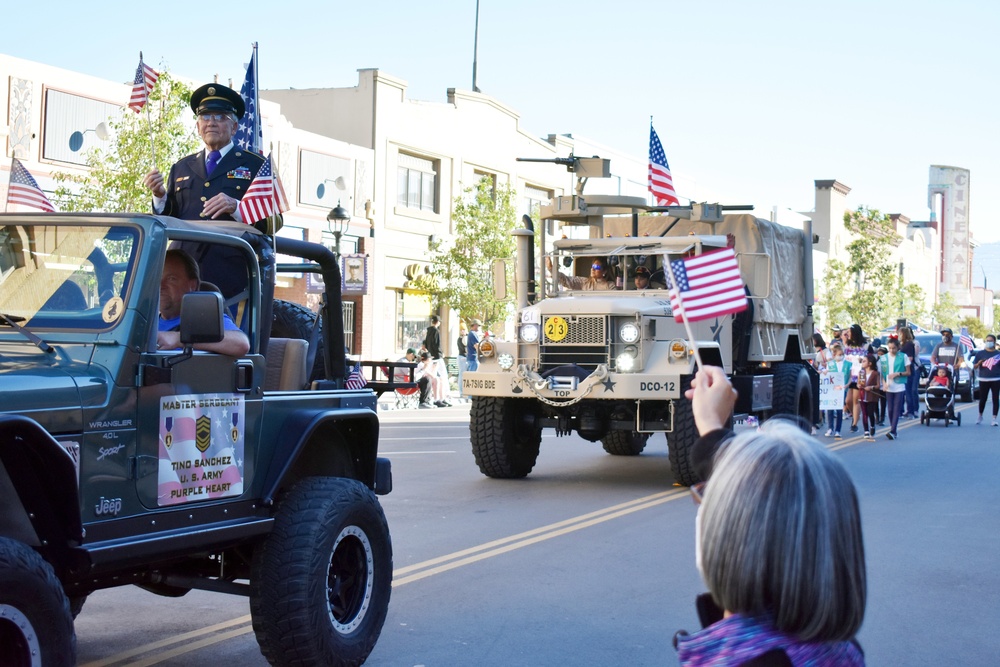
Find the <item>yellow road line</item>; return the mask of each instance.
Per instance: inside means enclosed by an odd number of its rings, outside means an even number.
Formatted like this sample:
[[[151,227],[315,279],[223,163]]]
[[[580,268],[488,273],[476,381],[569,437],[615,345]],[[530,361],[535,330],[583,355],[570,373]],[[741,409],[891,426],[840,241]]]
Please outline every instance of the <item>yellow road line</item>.
[[[534,529],[394,570],[392,587],[395,588],[439,574],[624,516],[688,496],[687,489],[671,489]],[[118,664],[128,664],[134,667],[147,667],[196,650],[252,632],[251,615],[245,615],[234,619],[134,648],[98,661],[87,663],[80,667],[107,667]],[[138,662],[125,662],[132,658],[199,637],[203,638],[155,655]],[[243,623],[248,625],[225,632],[218,632]]]

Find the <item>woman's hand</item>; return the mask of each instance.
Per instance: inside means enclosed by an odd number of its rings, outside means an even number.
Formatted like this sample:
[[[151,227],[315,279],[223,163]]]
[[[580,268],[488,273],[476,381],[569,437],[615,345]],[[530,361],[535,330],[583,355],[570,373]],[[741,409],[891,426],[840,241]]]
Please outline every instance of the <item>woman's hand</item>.
[[[692,380],[690,389],[685,392],[685,397],[692,402],[692,410],[696,426],[701,436],[714,430],[727,427],[734,408],[737,394],[722,368],[711,366],[703,366]]]

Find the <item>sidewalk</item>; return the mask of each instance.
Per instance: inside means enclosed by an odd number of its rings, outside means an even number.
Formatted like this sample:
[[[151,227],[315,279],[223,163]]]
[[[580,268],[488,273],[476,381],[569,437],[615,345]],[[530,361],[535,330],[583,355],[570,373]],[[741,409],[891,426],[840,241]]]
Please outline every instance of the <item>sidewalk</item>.
[[[378,400],[378,412],[389,411],[393,411],[397,410],[396,403],[396,397],[394,392],[385,392]],[[471,403],[470,397],[462,397],[456,391],[452,391],[446,398],[453,406],[456,406]],[[417,410],[415,402],[412,410]]]

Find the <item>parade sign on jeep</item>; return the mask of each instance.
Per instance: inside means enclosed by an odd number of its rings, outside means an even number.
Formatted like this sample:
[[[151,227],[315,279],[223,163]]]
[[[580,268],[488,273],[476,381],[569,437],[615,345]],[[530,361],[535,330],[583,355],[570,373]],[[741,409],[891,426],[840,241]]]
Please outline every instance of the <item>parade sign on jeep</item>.
[[[685,394],[695,371],[695,350],[706,364],[723,367],[740,393],[736,413],[764,418],[777,413],[796,414],[810,424],[818,419],[818,377],[812,368],[812,233],[809,225],[796,230],[746,214],[724,214],[735,207],[702,204],[652,208],[641,198],[582,194],[585,178],[606,176],[610,170],[601,158],[561,159],[582,180],[575,195],[556,198],[541,209],[540,244],[544,261],[534,261],[535,231],[515,230],[519,245],[514,263],[517,307],[515,340],[486,339],[480,345],[480,369],[463,374],[463,392],[473,397],[470,426],[473,453],[483,475],[510,478],[526,476],[534,467],[544,427],[563,435],[576,431],[584,440],[600,441],[608,454],[640,455],[650,435],[665,433],[674,478],[685,486],[699,481],[689,458],[697,434]],[[734,248],[751,307],[743,312],[692,322],[692,338],[672,312],[669,290],[670,261],[726,247]],[[497,286],[506,285],[506,265],[500,262],[494,269]]]
[[[0,665],[75,665],[73,620],[91,591],[131,583],[160,595],[179,596],[193,588],[249,596],[254,630],[263,654],[273,664],[361,664],[372,650],[385,620],[391,587],[392,553],[388,527],[376,495],[391,491],[390,461],[377,457],[378,421],[373,391],[344,389],[345,365],[339,271],[334,257],[324,246],[266,236],[240,223],[202,224],[146,215],[0,215]],[[178,326],[179,349],[161,349],[161,274],[168,248],[177,241],[219,247],[240,262],[245,290],[225,297],[207,282],[183,296]],[[288,327],[290,305],[273,301],[276,250],[302,260],[293,270],[321,272],[328,290],[321,306],[322,326]],[[200,350],[224,340],[227,318],[246,334],[250,352],[236,356]]]

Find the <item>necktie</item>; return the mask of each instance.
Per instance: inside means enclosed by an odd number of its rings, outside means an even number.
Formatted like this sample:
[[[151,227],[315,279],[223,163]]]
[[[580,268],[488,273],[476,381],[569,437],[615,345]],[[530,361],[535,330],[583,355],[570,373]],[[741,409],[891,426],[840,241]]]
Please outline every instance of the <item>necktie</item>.
[[[217,165],[219,160],[221,156],[220,152],[216,150],[211,150],[208,155],[206,166],[207,175],[211,175]]]

